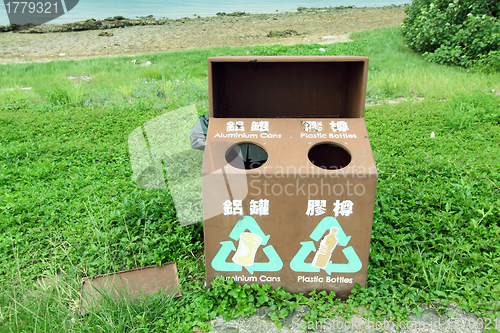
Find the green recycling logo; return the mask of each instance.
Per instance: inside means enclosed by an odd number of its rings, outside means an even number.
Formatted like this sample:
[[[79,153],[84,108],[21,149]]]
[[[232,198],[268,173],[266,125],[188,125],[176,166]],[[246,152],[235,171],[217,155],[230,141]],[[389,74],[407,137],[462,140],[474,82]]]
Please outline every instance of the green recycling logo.
[[[221,247],[211,262],[213,269],[217,271],[234,271],[232,272],[242,271],[243,267],[252,274],[257,271],[265,271],[272,272],[281,270],[283,266],[283,262],[272,245],[265,246],[271,235],[265,235],[253,217],[249,216],[243,216],[238,221],[230,233],[228,237],[238,242],[238,250],[232,241],[220,241]],[[262,250],[269,260],[268,262],[254,262],[256,252],[261,245],[264,246]],[[235,251],[231,263],[226,261],[232,251]],[[250,232],[245,232],[247,230]]]
[[[290,268],[296,272],[319,272],[323,268],[329,276],[332,273],[353,273],[357,272],[362,268],[362,264],[357,254],[352,246],[347,247],[342,250],[349,263],[343,264],[333,263],[330,259],[331,255],[337,244],[346,247],[351,237],[346,235],[336,218],[330,216],[323,218],[313,231],[309,237],[315,241],[319,241],[326,231],[330,231],[322,240],[317,252],[313,241],[305,241],[300,243],[302,246],[290,262]],[[305,260],[312,250],[316,252],[314,259],[311,263],[306,263]]]

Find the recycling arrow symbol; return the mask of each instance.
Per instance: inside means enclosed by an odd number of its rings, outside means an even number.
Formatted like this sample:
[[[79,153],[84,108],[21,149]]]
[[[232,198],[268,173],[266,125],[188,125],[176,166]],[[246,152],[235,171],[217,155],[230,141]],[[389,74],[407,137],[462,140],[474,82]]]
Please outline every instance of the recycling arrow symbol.
[[[329,276],[332,273],[353,273],[357,272],[362,268],[362,264],[353,247],[350,246],[343,249],[342,251],[349,262],[345,264],[335,264],[330,260],[324,269]],[[332,228],[338,229],[336,236],[339,246],[347,246],[351,236],[346,236],[337,219],[331,216],[324,217],[313,231],[309,237],[315,241],[319,241],[325,232],[326,231]],[[290,267],[293,271],[300,272],[319,272],[320,268],[315,267],[310,263],[305,262],[306,257],[313,251],[316,251],[313,241],[300,242],[301,247],[290,263]]]
[[[250,263],[243,266],[234,262],[227,262],[226,260],[232,251],[236,251],[236,247],[232,241],[220,241],[221,247],[211,262],[213,269],[217,271],[242,271],[242,267],[252,274],[256,271],[279,271],[283,266],[283,262],[272,245],[265,246],[271,235],[265,235],[253,217],[249,216],[243,216],[238,221],[233,228],[229,235],[231,239],[241,242],[240,235],[245,234],[249,234],[257,238],[260,242],[258,246],[262,245],[264,246],[262,250],[269,260],[268,262],[253,262],[253,259]],[[247,253],[249,251],[245,246],[243,252]],[[245,230],[249,230],[251,233],[245,233]],[[235,261],[234,256],[232,261]]]

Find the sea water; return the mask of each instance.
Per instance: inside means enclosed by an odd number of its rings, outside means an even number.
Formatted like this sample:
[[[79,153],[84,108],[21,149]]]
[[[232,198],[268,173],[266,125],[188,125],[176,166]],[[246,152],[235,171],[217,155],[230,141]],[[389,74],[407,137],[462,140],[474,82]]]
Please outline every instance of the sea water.
[[[230,13],[238,11],[249,13],[272,13],[290,11],[296,11],[298,7],[327,7],[350,6],[362,7],[367,6],[382,6],[399,5],[412,2],[409,0],[281,0],[277,1],[261,0],[148,0],[80,0],[78,4],[70,11],[64,15],[50,22],[59,24],[76,22],[92,18],[102,19],[119,15],[129,18],[151,15],[155,17],[165,17],[174,19],[183,17],[206,16],[213,16],[220,12]],[[9,24],[6,8],[0,8],[0,26]],[[13,1],[44,2],[48,0],[10,0]]]

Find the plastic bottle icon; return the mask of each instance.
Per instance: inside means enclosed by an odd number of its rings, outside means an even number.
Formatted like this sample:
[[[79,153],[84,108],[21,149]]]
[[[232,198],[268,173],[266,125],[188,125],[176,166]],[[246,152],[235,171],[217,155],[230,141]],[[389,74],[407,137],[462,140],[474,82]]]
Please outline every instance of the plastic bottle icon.
[[[233,262],[239,265],[244,266],[252,266],[254,263],[255,256],[258,249],[262,242],[262,238],[255,234],[248,232],[244,232],[240,234],[238,247],[236,252],[232,259]]]
[[[339,228],[331,227],[329,233],[322,240],[313,260],[311,264],[314,267],[318,268],[325,269],[331,257],[331,255],[336,246],[338,242],[336,235]]]

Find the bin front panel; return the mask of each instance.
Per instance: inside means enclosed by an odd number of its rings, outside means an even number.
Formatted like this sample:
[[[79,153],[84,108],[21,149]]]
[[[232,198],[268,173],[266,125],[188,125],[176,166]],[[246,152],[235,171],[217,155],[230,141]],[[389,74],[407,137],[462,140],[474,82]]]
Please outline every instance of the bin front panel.
[[[306,292],[316,288],[320,290],[334,290],[340,298],[346,298],[356,283],[365,286],[372,223],[377,174],[363,118],[274,119],[264,118],[243,118],[221,119],[213,118],[210,123],[202,173],[207,282],[212,281],[217,276],[231,277],[239,283],[268,283],[275,287],[281,286],[291,292]],[[252,143],[264,148],[268,155],[267,161],[260,168],[245,170],[229,165],[226,159],[226,151],[237,143]],[[340,147],[350,154],[350,162],[341,169],[327,170],[312,163],[308,154],[311,148],[319,145]],[[321,160],[321,148],[315,158]],[[330,156],[327,161],[335,160],[335,156]]]

